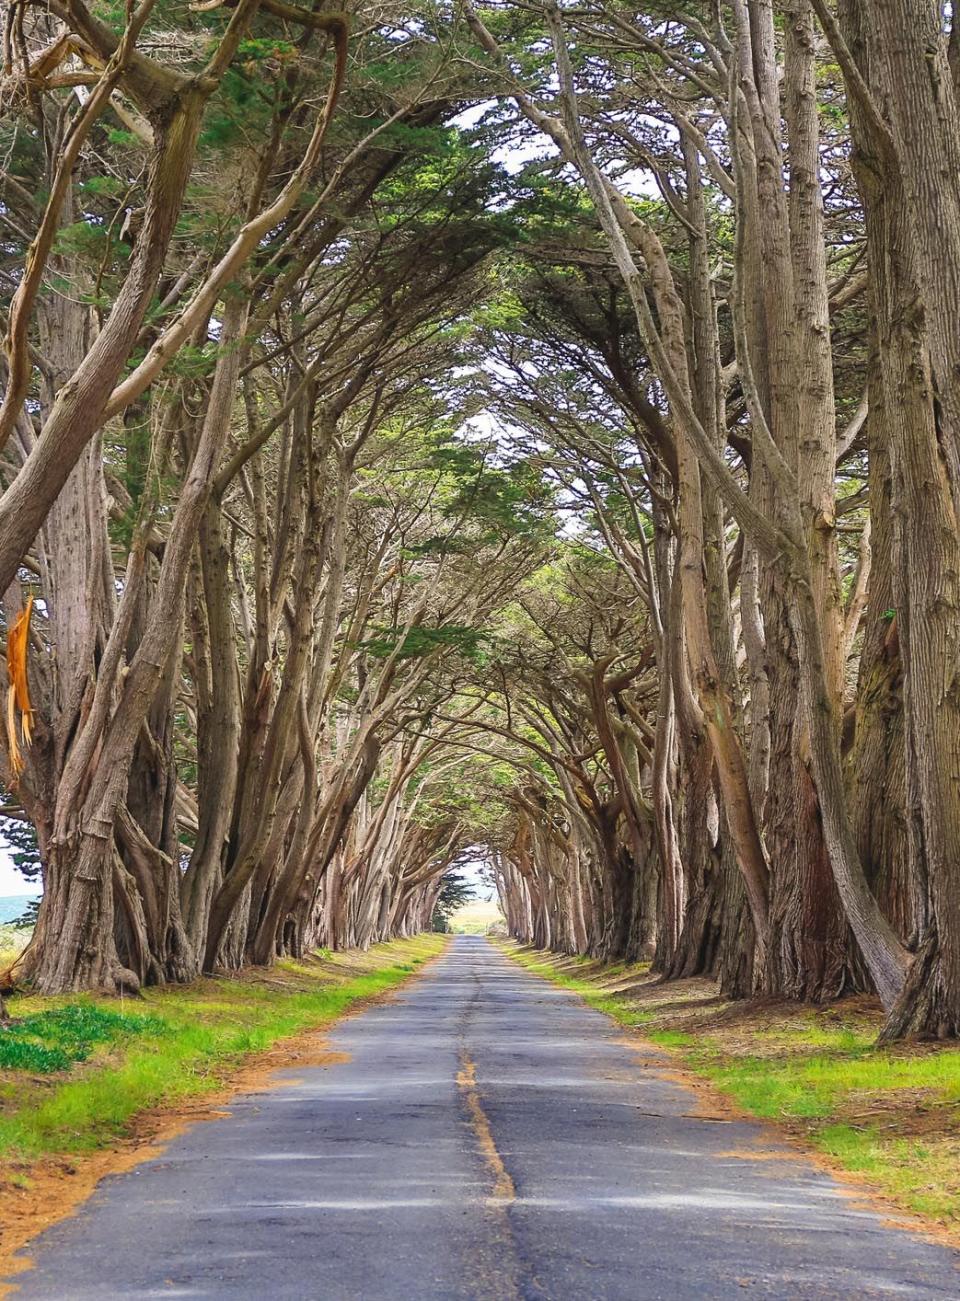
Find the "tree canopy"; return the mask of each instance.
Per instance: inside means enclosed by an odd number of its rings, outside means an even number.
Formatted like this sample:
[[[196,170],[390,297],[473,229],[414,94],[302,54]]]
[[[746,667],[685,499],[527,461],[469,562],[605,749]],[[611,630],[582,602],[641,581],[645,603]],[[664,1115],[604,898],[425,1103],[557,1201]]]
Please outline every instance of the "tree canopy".
[[[729,3],[367,4],[331,11],[268,0],[203,3],[16,0],[5,21],[1,147],[0,569],[10,688],[0,758],[5,805],[39,855],[45,891],[32,941],[12,976],[41,992],[138,986],[421,930],[450,906],[465,861],[487,864],[512,935],[567,952],[647,960],[665,977],[715,975],[726,995],[822,1000],[869,989],[884,1003],[888,1037],[960,1033],[960,338],[960,29],[934,0],[733,0]]]

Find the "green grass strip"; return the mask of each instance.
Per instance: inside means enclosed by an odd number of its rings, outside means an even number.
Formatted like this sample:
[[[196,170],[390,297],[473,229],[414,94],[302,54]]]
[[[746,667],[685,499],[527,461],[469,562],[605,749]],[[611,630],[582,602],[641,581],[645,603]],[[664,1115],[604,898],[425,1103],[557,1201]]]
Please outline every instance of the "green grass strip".
[[[345,959],[371,970],[319,973],[308,964],[283,963],[271,980],[204,980],[190,986],[151,989],[136,1001],[77,997],[67,1000],[13,999],[10,1006],[15,1026],[0,1033],[0,1159],[27,1161],[44,1155],[76,1153],[102,1147],[124,1134],[132,1117],[143,1111],[217,1089],[244,1058],[305,1030],[327,1026],[357,1001],[392,990],[445,945],[445,938],[431,935],[381,946],[369,954]]]

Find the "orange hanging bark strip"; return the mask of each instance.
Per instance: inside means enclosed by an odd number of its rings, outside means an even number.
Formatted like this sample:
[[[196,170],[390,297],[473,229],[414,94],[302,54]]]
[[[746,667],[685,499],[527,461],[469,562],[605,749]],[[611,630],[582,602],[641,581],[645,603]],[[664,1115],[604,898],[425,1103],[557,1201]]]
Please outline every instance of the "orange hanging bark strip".
[[[24,609],[8,631],[7,644],[7,664],[9,683],[6,720],[8,744],[12,769],[15,777],[19,777],[25,765],[17,734],[16,713],[19,709],[21,716],[21,735],[24,746],[29,746],[32,738],[31,719],[32,712],[27,675],[27,653],[30,623],[34,597],[30,596]]]

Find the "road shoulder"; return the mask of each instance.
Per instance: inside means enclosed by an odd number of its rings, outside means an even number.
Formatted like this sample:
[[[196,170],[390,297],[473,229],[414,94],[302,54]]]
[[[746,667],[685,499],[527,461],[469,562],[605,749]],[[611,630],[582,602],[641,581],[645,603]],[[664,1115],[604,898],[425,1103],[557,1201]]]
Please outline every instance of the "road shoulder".
[[[147,1032],[117,1035],[65,1070],[44,1074],[0,1069],[0,1280],[29,1268],[29,1257],[16,1254],[44,1230],[75,1213],[106,1176],[123,1173],[161,1154],[170,1142],[191,1125],[228,1116],[231,1101],[242,1094],[290,1084],[278,1071],[333,1064],[343,1057],[327,1048],[323,1034],[342,1018],[389,996],[446,951],[448,937],[426,935],[372,947],[367,953],[321,954],[304,963],[283,963],[272,969],[249,969],[230,979],[205,979],[188,986],[146,990],[143,999],[14,999],[10,1009],[15,1021],[71,1007],[106,1010],[111,1020],[119,1008],[132,1022],[147,1020]],[[9,1282],[0,1284],[0,1296],[11,1290]]]
[[[719,998],[713,982],[697,979],[659,983],[642,964],[606,964],[539,951],[510,941],[498,941],[496,947],[526,970],[569,990],[624,1028],[624,1045],[638,1052],[649,1069],[651,1052],[663,1054],[663,1075],[691,1090],[702,1108],[739,1118],[764,1121],[767,1136],[741,1156],[754,1160],[787,1147],[848,1185],[849,1195],[897,1226],[935,1243],[960,1247],[960,1050],[932,1044],[912,1044],[880,1049],[874,1046],[882,1015],[872,999],[855,998],[818,1008],[761,1000],[732,1004]]]

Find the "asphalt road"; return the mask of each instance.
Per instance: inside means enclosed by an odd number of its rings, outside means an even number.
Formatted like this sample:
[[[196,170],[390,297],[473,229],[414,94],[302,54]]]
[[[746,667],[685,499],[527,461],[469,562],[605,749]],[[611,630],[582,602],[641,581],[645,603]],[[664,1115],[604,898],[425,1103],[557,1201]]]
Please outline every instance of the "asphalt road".
[[[960,1297],[957,1255],[887,1225],[824,1174],[786,1151],[771,1157],[769,1130],[705,1114],[691,1091],[664,1076],[664,1059],[635,1053],[612,1024],[568,993],[523,972],[481,939],[462,937],[423,975],[390,1001],[345,1020],[329,1035],[330,1047],[350,1056],[342,1064],[298,1070],[277,1089],[237,1099],[228,1118],[197,1125],[171,1144],[163,1156],[103,1184],[78,1215],[46,1232],[29,1250],[36,1267],[16,1280],[22,1298],[202,1298],[367,1301],[469,1298],[475,1301],[638,1301],[642,1299]]]

